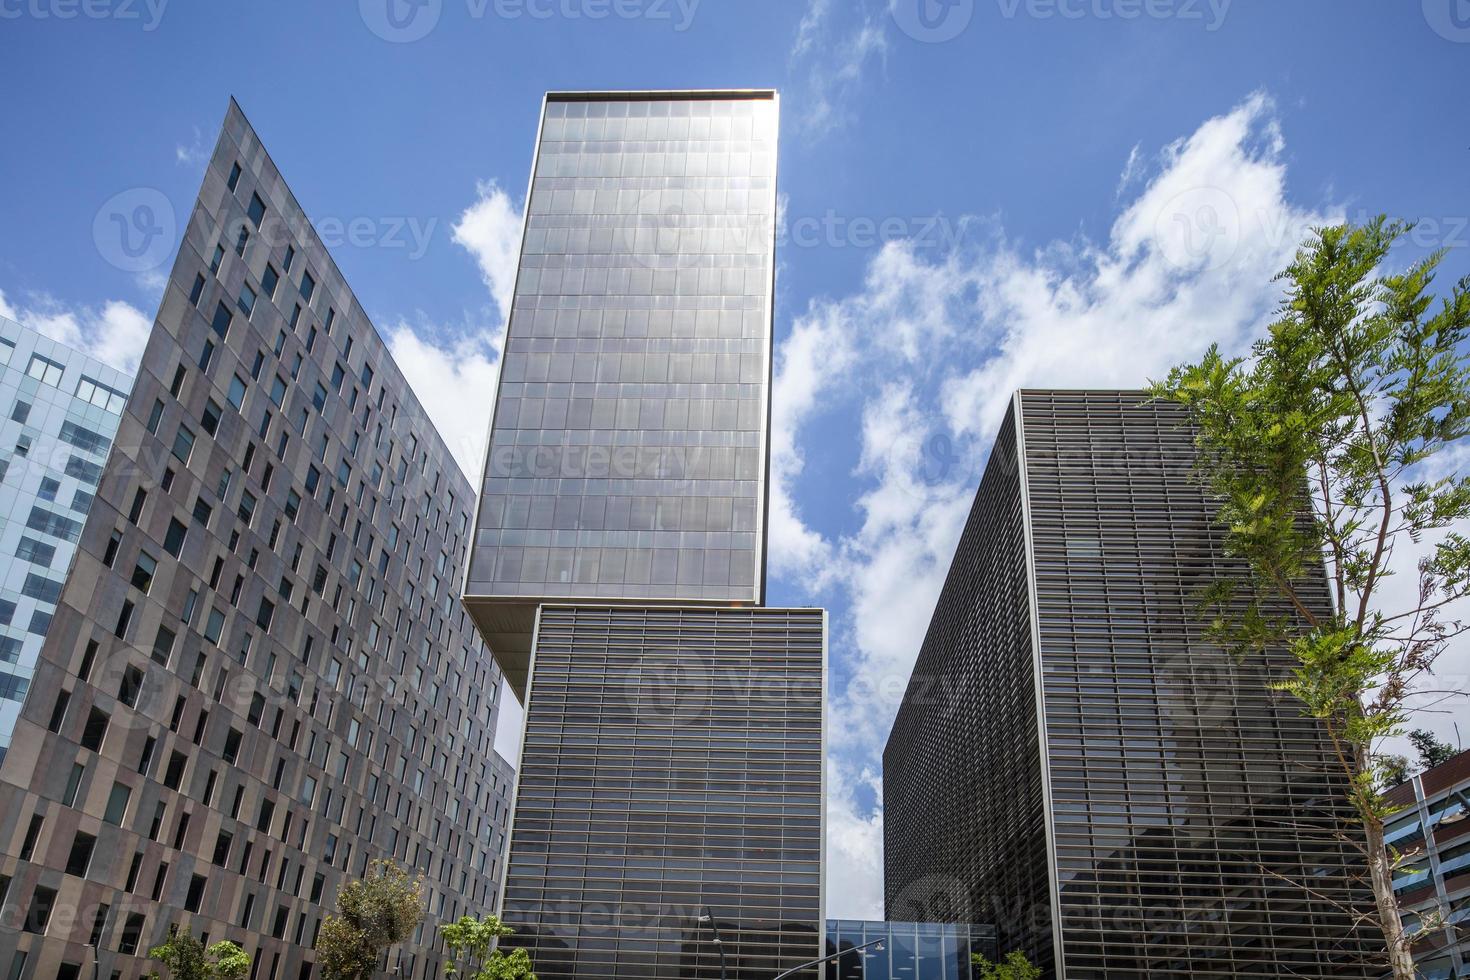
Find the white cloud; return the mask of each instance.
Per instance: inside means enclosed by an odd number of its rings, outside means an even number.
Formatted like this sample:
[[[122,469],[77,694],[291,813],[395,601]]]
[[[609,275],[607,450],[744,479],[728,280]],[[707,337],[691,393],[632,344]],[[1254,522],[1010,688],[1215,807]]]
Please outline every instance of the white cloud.
[[[856,5],[860,16],[855,24],[839,25],[833,23],[830,0],[811,0],[799,24],[791,52],[793,68],[806,64],[807,90],[803,98],[805,131],[819,134],[838,127],[847,120],[849,104],[861,90],[867,72],[873,65],[886,66],[888,43],[886,11],[875,14],[863,4]]]
[[[825,917],[870,920],[883,920],[883,815],[881,806],[864,813],[856,798],[857,789],[864,786],[881,799],[881,780],[870,768],[854,773],[829,762],[827,769],[827,821],[824,841],[827,877],[826,884],[827,899]]]
[[[404,321],[386,332],[389,350],[465,474],[472,480],[478,479],[497,385],[500,331],[496,329],[441,340],[425,338],[442,336],[443,330],[418,332]]]
[[[870,262],[862,290],[843,299],[814,304],[796,323],[779,351],[773,448],[772,569],[811,590],[836,589],[850,614],[837,622],[833,648],[846,651],[831,699],[832,784],[840,788],[870,780],[970,506],[983,459],[1014,390],[1020,387],[1138,386],[1218,340],[1227,351],[1245,351],[1281,297],[1274,279],[1308,228],[1340,217],[1340,213],[1287,201],[1283,142],[1270,99],[1259,93],[1164,149],[1152,177],[1142,174],[1143,150],[1131,155],[1121,187],[1142,187],[1119,211],[1105,241],[1059,241],[1026,250],[995,229],[983,240],[940,251],[915,240],[889,243]],[[803,523],[800,504],[807,472],[801,437],[837,414],[863,422],[855,434],[861,492],[856,502],[857,530],[829,538]],[[863,866],[879,867],[881,810],[839,791],[829,803],[830,827],[845,829],[847,845],[875,849]],[[847,882],[842,900],[854,909],[875,908],[878,878]]]
[[[807,10],[798,25],[797,36],[790,55],[793,60],[800,58],[808,52],[817,41],[818,32],[822,27],[831,6],[831,0],[810,0]]]
[[[1116,191],[1115,197],[1120,200],[1124,194],[1140,176],[1142,171],[1141,144],[1136,144],[1131,150],[1128,159],[1120,176]]]
[[[474,256],[496,311],[466,315],[470,323],[457,329],[401,321],[386,333],[390,350],[466,475],[477,480],[483,458],[497,382],[500,350],[510,309],[522,227],[522,213],[493,180],[477,184],[477,199],[465,209],[453,226],[453,239]]]
[[[177,164],[191,169],[201,167],[209,158],[213,148],[207,141],[204,133],[197,125],[193,130],[191,139],[187,144],[183,143],[176,144],[175,154]]]
[[[453,239],[472,253],[503,319],[508,318],[514,286],[522,228],[522,214],[508,195],[494,180],[480,183],[477,188],[478,198],[460,217],[452,229]]]
[[[19,308],[8,301],[4,293],[0,290],[0,314],[59,342],[83,352],[112,367],[135,375],[152,326],[152,319],[131,304],[118,300],[109,301],[100,307],[68,307],[48,295],[32,296],[30,304]]]

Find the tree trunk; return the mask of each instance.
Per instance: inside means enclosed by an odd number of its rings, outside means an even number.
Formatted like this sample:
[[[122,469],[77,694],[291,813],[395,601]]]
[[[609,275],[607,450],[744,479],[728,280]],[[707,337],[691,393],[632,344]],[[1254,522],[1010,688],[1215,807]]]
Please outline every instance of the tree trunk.
[[[1393,870],[1386,846],[1383,822],[1375,817],[1364,818],[1372,885],[1379,921],[1385,940],[1388,961],[1394,980],[1415,980],[1416,973],[1410,947],[1401,921],[1398,903],[1393,890],[1392,874]]]

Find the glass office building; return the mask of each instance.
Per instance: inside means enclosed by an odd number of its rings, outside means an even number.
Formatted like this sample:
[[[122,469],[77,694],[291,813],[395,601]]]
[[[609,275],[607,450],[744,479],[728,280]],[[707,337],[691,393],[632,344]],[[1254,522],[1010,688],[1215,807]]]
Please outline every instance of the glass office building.
[[[3,761],[50,625],[87,515],[91,507],[133,378],[6,318],[0,316],[0,765]]]
[[[58,547],[68,537],[77,548],[0,773],[0,893],[8,928],[0,928],[0,974],[11,980],[142,977],[154,967],[146,953],[175,927],[242,945],[259,980],[309,980],[322,976],[313,944],[341,886],[385,858],[424,879],[426,920],[393,954],[394,976],[422,980],[444,975],[438,923],[497,908],[509,794],[493,748],[501,676],[458,600],[474,492],[253,129],[232,101],[186,229],[110,453],[100,467],[95,502],[78,530],[60,489],[35,540]],[[53,389],[49,370],[34,388],[33,418]],[[78,367],[62,370],[60,397],[73,397]]]
[[[885,752],[885,886],[889,908],[938,887],[954,920],[995,923],[1001,951],[1021,949],[1050,976],[1094,980],[1126,976],[1257,977],[1375,977],[1372,930],[1354,914],[1372,901],[1353,869],[1361,865],[1343,778],[1322,727],[1269,685],[1291,666],[1286,650],[1242,663],[1206,641],[1197,610],[1201,588],[1242,568],[1226,555],[1212,499],[1190,473],[1197,454],[1185,410],[1136,392],[1018,392],[1000,430]],[[1330,613],[1324,575],[1317,569],[1308,600]]]
[[[551,94],[545,102],[465,593],[467,603],[516,690],[522,690],[535,608],[542,601],[759,603],[763,599],[765,512],[776,188],[777,100],[768,92]]]
[[[761,980],[821,957],[825,613],[763,607],[776,187],[777,98],[774,92],[551,93],[545,99],[464,601],[527,710],[505,888],[504,914],[544,978],[720,977]]]
[[[884,922],[834,919],[826,922],[826,955],[842,954],[825,966],[824,980],[971,980],[976,974],[971,955],[979,954],[993,961],[997,958],[994,927],[986,925],[947,923]],[[861,948],[880,940],[882,947]]]
[[[1385,794],[1390,805],[1399,808],[1386,827],[1386,843],[1405,858],[1395,870],[1394,887],[1406,929],[1416,932],[1429,923],[1436,927],[1414,947],[1416,966],[1425,980],[1446,980],[1470,977],[1470,752],[1462,752],[1433,768],[1413,776]]]

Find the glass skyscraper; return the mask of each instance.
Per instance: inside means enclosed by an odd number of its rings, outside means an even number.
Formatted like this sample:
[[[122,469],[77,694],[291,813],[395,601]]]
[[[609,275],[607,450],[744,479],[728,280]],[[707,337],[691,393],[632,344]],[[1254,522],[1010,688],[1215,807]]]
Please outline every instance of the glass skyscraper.
[[[467,603],[516,688],[522,687],[535,607],[546,600],[666,601],[752,604],[763,600],[765,512],[776,188],[777,102],[774,92],[549,95],[545,103],[465,594]]]
[[[913,903],[965,921],[995,923],[1001,952],[1020,948],[1049,976],[1088,980],[1143,976],[1364,978],[1379,975],[1357,910],[1369,908],[1344,780],[1324,729],[1295,702],[1270,687],[1292,664],[1284,649],[1243,663],[1207,640],[1197,611],[1201,588],[1243,569],[1226,552],[1212,497],[1191,475],[1197,452],[1185,410],[1135,391],[1021,391],[1001,427],[885,751],[885,889],[890,914]],[[1330,612],[1324,574],[1308,600]]]
[[[763,607],[776,187],[777,97],[772,91],[552,94],[545,101],[464,598],[511,684],[526,699],[526,729],[505,885],[504,916],[546,980],[568,977],[768,977],[821,956],[825,613]]]
[[[133,378],[4,317],[0,317],[0,764],[4,760],[87,515],[91,507]]]

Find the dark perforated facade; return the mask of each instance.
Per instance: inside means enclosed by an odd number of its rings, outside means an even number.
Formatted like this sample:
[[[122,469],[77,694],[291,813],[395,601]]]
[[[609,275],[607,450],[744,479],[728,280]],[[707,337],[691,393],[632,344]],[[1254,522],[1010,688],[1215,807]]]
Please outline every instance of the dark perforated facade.
[[[503,912],[530,949],[542,980],[569,978],[719,978],[721,973],[715,929],[723,941],[730,979],[762,980],[821,956],[824,613],[816,609],[544,606],[540,612]],[[708,907],[715,923],[698,921]]]
[[[902,903],[942,897],[966,921],[995,921],[1002,949],[1021,947],[1051,974],[1074,980],[1149,976],[1242,977],[1364,977],[1376,975],[1367,956],[1373,936],[1358,931],[1350,908],[1367,908],[1367,895],[1349,874],[1356,855],[1339,835],[1352,833],[1340,779],[1321,729],[1268,683],[1286,668],[1284,655],[1244,666],[1205,642],[1196,612],[1198,591],[1233,568],[1206,494],[1192,478],[1193,437],[1182,409],[1136,392],[1019,392],[1001,432],[884,757],[889,917],[913,914]],[[1329,609],[1324,577],[1313,601]]]

